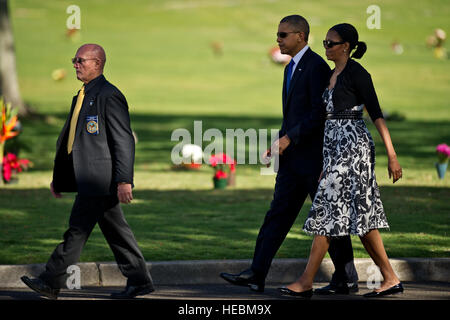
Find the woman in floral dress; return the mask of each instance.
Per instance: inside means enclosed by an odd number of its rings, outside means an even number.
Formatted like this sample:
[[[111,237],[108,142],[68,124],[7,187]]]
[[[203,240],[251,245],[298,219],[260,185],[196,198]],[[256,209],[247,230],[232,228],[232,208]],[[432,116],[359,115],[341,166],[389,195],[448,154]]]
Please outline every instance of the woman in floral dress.
[[[373,140],[362,117],[363,110],[365,106],[385,145],[389,161],[388,166],[389,177],[395,182],[402,177],[402,170],[398,162],[394,148],[380,108],[370,75],[360,64],[350,58],[350,53],[356,48],[351,58],[361,58],[367,48],[365,43],[358,41],[358,33],[352,25],[344,23],[332,27],[328,32],[324,42],[327,58],[335,63],[335,68],[323,96],[327,114],[325,126],[322,173],[319,186],[308,217],[304,225],[304,231],[315,236],[307,266],[303,274],[296,282],[279,289],[284,294],[311,298],[313,279],[329,246],[330,238],[352,234],[359,236],[365,248],[384,276],[380,288],[363,296],[376,297],[403,292],[403,286],[390,265],[378,228],[389,228],[375,176],[375,149]]]

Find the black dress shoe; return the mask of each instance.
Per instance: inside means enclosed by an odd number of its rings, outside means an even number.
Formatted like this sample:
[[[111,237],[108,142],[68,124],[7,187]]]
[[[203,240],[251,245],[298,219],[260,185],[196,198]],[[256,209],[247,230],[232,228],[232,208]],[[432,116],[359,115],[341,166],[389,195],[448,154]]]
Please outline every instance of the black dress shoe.
[[[32,279],[26,276],[22,276],[21,279],[27,286],[36,292],[48,298],[53,299],[57,299],[57,297],[59,293],[59,289],[56,289],[52,288],[45,282],[41,279],[38,278]]]
[[[314,290],[314,294],[321,295],[347,294],[358,292],[358,284],[356,283],[344,283],[336,284],[330,283],[330,284],[324,287],[320,288]]]
[[[248,269],[238,274],[221,273],[220,276],[221,277],[232,284],[242,286],[248,286],[252,290],[258,292],[263,292],[265,285],[265,281],[260,279],[256,275],[251,269]]]
[[[363,296],[367,298],[372,298],[379,297],[396,294],[403,293],[404,289],[402,284],[401,282],[397,284],[386,290],[382,291],[379,292],[375,291],[368,293],[364,294]]]
[[[359,290],[358,283],[356,282],[352,282],[350,283],[351,282],[347,283],[347,287],[349,288],[349,293],[357,293]]]
[[[126,287],[123,292],[116,293],[112,293],[111,296],[112,298],[121,299],[131,299],[137,296],[145,295],[150,293],[154,291],[153,285],[149,284],[145,284],[147,285],[135,286],[126,286]]]
[[[286,287],[282,287],[277,289],[284,295],[287,295],[297,297],[308,299],[312,299],[311,298],[313,295],[313,289],[305,290],[307,291],[298,292],[291,290]]]

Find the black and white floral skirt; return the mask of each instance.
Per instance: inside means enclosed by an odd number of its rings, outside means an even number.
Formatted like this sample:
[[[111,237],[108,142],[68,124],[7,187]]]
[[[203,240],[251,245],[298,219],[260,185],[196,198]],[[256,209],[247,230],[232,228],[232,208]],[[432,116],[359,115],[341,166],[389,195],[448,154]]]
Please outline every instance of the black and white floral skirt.
[[[325,128],[323,156],[323,175],[308,216],[304,224],[303,230],[308,233],[332,237],[352,234],[362,236],[374,229],[389,228],[380,197],[380,194],[375,175],[375,147],[371,136],[363,120],[339,119],[326,120]],[[324,94],[328,112],[333,110],[332,99],[332,90],[326,90]],[[352,107],[352,111],[362,111],[363,105]]]

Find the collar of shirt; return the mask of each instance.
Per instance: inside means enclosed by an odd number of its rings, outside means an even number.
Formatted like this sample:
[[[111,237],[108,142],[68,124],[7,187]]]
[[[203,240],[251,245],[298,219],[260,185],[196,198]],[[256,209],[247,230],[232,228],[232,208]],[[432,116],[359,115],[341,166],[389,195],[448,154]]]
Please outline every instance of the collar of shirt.
[[[87,84],[85,86],[85,94],[97,84],[100,79],[104,78],[103,74],[102,74],[97,77],[93,79]]]
[[[307,45],[303,48],[292,58],[294,62],[294,67],[292,69],[292,73],[294,72],[299,62],[303,56],[306,51],[308,50],[309,46]],[[292,74],[291,75],[292,77]]]

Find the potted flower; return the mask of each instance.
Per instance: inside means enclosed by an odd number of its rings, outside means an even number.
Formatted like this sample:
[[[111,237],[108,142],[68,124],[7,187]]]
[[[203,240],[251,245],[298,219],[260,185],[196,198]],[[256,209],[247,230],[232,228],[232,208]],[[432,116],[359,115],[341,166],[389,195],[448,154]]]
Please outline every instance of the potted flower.
[[[213,178],[214,186],[215,189],[225,189],[228,183],[228,175],[225,171],[221,170],[216,170]]]
[[[27,159],[19,159],[15,154],[11,153],[7,153],[3,158],[2,177],[4,183],[11,183],[17,180],[17,174],[23,171],[28,169],[33,164]]]
[[[450,155],[450,147],[446,144],[440,144],[436,147],[436,151],[438,156],[438,162],[435,164],[437,169],[439,179],[443,179],[445,175],[445,173],[447,168]]]
[[[227,185],[231,185],[231,181],[234,185],[235,169],[236,163],[234,159],[223,153],[219,153],[219,154],[211,156],[209,160],[210,165],[213,167],[215,172],[213,178],[214,188],[219,189],[224,189]]]

